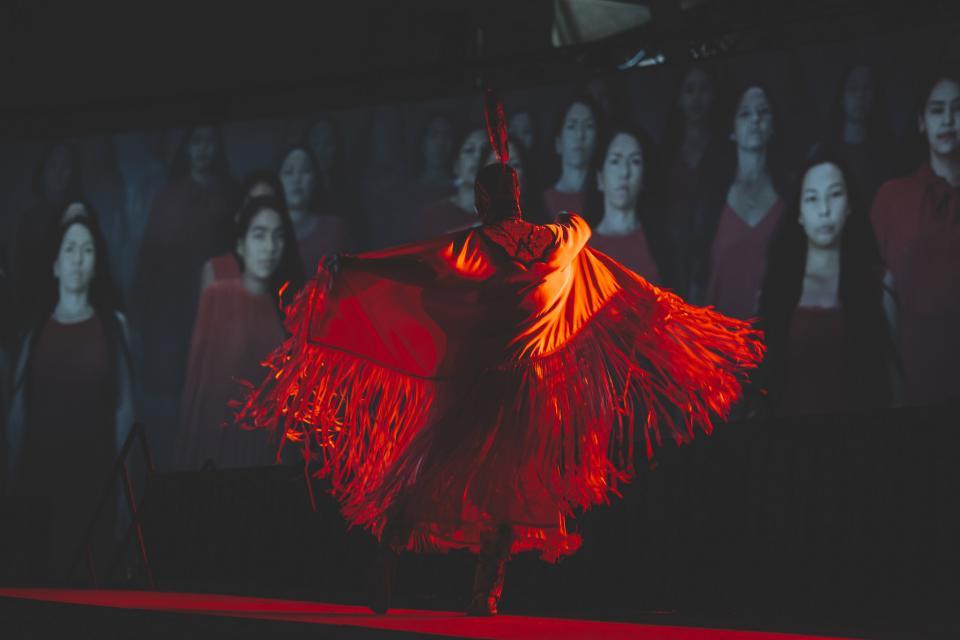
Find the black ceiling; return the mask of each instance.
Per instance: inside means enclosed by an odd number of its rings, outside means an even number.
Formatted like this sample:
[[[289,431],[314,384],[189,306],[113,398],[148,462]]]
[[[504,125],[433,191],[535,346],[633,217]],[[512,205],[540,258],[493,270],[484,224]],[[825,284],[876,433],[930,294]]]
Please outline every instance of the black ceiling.
[[[890,3],[862,0],[709,0],[694,2],[648,0],[655,18],[649,24],[607,41],[558,50],[550,45],[553,0],[430,0],[385,2],[369,0],[294,2],[180,2],[8,0],[0,6],[0,75],[5,83],[0,95],[0,138],[9,139],[46,133],[135,127],[196,118],[198,113],[225,118],[276,114],[309,106],[328,107],[437,91],[468,92],[481,74],[505,85],[564,78],[602,68],[611,68],[641,44],[685,55],[698,42],[715,42],[714,54],[735,48],[786,46],[820,38],[853,37],[858,32],[957,19],[960,2],[953,0],[899,0]]]

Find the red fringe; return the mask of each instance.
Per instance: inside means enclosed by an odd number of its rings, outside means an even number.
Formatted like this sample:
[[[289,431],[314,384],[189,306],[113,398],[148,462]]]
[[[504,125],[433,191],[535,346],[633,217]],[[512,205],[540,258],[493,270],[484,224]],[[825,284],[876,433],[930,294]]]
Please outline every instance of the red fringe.
[[[714,416],[725,418],[740,395],[746,372],[760,362],[763,352],[760,333],[745,322],[727,317],[707,308],[697,308],[637,277],[636,285],[619,289],[571,340],[554,352],[509,363],[479,376],[458,401],[454,415],[439,418],[431,414],[437,383],[377,365],[354,354],[306,341],[311,308],[324,304],[329,275],[321,272],[287,310],[287,327],[292,336],[263,363],[273,371],[266,382],[250,394],[237,419],[254,427],[281,429],[287,440],[305,443],[309,455],[321,461],[317,476],[328,477],[348,521],[379,535],[398,500],[413,528],[410,550],[478,549],[481,527],[516,521],[514,552],[536,549],[549,561],[577,550],[579,537],[566,533],[564,517],[619,495],[619,484],[633,478],[634,432],[639,420],[649,461],[665,432],[679,444],[693,437],[696,426],[709,434]],[[526,523],[517,522],[517,511],[532,514]]]
[[[322,465],[316,476],[329,477],[337,492],[347,495],[362,494],[380,477],[398,450],[402,450],[423,422],[432,401],[432,388],[429,380],[410,377],[366,361],[352,354],[309,342],[307,338],[312,311],[322,306],[329,287],[329,273],[320,270],[316,278],[307,284],[286,311],[286,329],[292,335],[261,364],[271,371],[261,386],[250,393],[236,415],[238,423],[248,428],[265,428],[283,434],[277,453],[278,462],[284,441],[304,443],[308,463],[318,458]]]

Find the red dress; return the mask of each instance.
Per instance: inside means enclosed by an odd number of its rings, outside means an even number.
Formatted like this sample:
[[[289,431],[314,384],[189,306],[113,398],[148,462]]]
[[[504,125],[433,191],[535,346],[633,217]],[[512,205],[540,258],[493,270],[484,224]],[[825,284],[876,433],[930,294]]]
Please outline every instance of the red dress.
[[[237,381],[251,379],[258,374],[261,360],[285,338],[273,298],[266,295],[255,295],[248,292],[239,278],[213,282],[202,294],[191,343],[185,387],[181,402],[180,424],[177,442],[177,467],[183,469],[198,469],[207,458],[212,458],[218,467],[238,467],[270,464],[273,460],[264,432],[242,431],[232,425],[229,403],[241,399],[244,389]]]
[[[756,365],[763,351],[756,332],[746,323],[684,304],[677,296],[654,287],[607,256],[586,247],[591,231],[584,219],[572,214],[542,227],[513,218],[394,249],[343,257],[336,277],[321,270],[287,310],[288,339],[266,362],[272,371],[248,399],[237,418],[254,426],[283,429],[288,439],[301,442],[319,459],[348,520],[380,535],[387,520],[399,515],[412,529],[409,550],[478,549],[481,532],[508,523],[516,534],[511,551],[537,550],[548,561],[576,551],[581,539],[566,528],[573,511],[606,502],[633,473],[634,427],[642,429],[648,456],[664,434],[680,442],[692,437],[695,424],[708,431],[713,415],[724,415],[740,395],[743,372]],[[684,412],[683,425],[673,421],[674,407]]]
[[[187,177],[170,184],[159,194],[151,210],[142,244],[132,297],[131,308],[135,328],[140,335],[143,348],[141,385],[147,393],[174,396],[179,395],[187,358],[190,336],[199,297],[200,272],[207,259],[222,252],[230,244],[227,240],[230,219],[226,189],[203,186]]]
[[[309,275],[315,272],[320,259],[324,256],[352,250],[353,244],[346,223],[340,216],[329,214],[317,215],[317,224],[312,233],[298,242],[298,246],[304,267],[304,273]]]
[[[898,304],[897,330],[900,353],[904,369],[907,401],[916,404],[938,402],[960,394],[960,271],[960,189],[952,187],[926,164],[913,174],[892,180],[881,186],[874,201],[871,217],[883,260],[893,276]]]
[[[15,492],[24,495],[42,496],[51,502],[51,546],[47,560],[50,569],[63,572],[68,569],[100,497],[116,455],[115,406],[111,392],[111,359],[100,319],[95,315],[84,322],[64,324],[51,319],[47,322],[31,356],[32,363],[25,381],[24,427],[22,450]],[[108,563],[114,511],[109,503],[95,540],[94,556],[98,563]]]
[[[793,315],[785,353],[785,372],[783,397],[777,404],[777,412],[784,415],[797,415],[811,413],[828,413],[854,409],[857,405],[857,394],[854,384],[855,372],[851,370],[844,342],[844,320],[841,308],[822,308],[798,307]]]
[[[782,215],[782,202],[778,199],[760,221],[752,227],[742,220],[728,204],[724,207],[712,247],[711,270],[706,303],[712,305],[720,312],[736,318],[749,319],[756,315],[760,289],[765,269],[768,245]]]
[[[547,215],[549,219],[555,220],[559,214],[566,212],[579,214],[583,212],[584,200],[584,196],[583,192],[561,192],[552,187],[544,190],[543,197]]]
[[[431,238],[450,232],[464,229],[478,225],[480,221],[478,215],[474,212],[469,212],[464,210],[449,198],[445,198],[425,206],[421,212],[418,226],[420,230],[418,239]]]
[[[595,233],[591,236],[590,246],[604,253],[641,276],[649,282],[656,284],[660,284],[660,276],[658,267],[650,251],[646,236],[642,228],[638,229],[627,235],[602,235]]]
[[[211,265],[215,281],[240,278],[242,275],[242,271],[236,256],[231,252],[227,252],[211,259]]]

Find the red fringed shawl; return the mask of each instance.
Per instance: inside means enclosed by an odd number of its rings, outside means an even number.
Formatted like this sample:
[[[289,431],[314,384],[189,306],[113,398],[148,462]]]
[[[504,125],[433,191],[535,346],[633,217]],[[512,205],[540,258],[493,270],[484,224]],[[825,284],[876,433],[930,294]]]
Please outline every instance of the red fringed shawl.
[[[318,476],[328,477],[349,521],[380,534],[387,519],[399,515],[413,528],[409,549],[478,548],[480,531],[507,522],[516,534],[513,551],[537,550],[549,561],[576,550],[580,538],[566,531],[565,518],[617,495],[619,484],[631,479],[635,428],[641,429],[648,458],[665,433],[679,443],[693,437],[695,424],[709,433],[712,416],[724,416],[739,397],[744,373],[759,363],[763,349],[758,332],[745,323],[684,302],[674,294],[656,288],[605,255],[585,246],[591,231],[583,219],[572,214],[551,225],[536,226],[515,218],[390,250],[341,257],[341,269],[334,277],[322,268],[287,309],[288,340],[264,362],[273,372],[249,397],[237,416],[245,425],[282,430],[287,440],[304,443],[309,457],[319,464]]]

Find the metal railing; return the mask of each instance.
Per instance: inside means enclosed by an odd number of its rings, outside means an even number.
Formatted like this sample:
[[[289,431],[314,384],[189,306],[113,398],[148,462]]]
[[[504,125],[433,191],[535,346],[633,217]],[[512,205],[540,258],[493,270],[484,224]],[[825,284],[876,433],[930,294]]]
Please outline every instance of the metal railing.
[[[98,577],[93,552],[93,543],[97,525],[113,495],[114,482],[119,477],[122,483],[130,513],[130,522],[116,550],[113,561],[104,576],[108,579],[113,575],[125,554],[132,536],[136,535],[139,553],[146,579],[151,589],[155,589],[155,582],[145,542],[141,521],[143,502],[138,503],[134,495],[127,458],[137,439],[139,439],[148,477],[154,473],[154,463],[148,444],[144,426],[138,422],[133,425],[109,474],[96,509],[87,528],[67,574],[68,579],[74,576],[80,561],[85,559],[91,586],[96,587],[100,586],[101,581]]]

